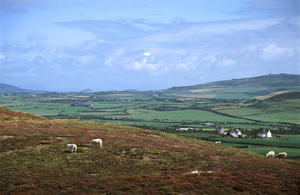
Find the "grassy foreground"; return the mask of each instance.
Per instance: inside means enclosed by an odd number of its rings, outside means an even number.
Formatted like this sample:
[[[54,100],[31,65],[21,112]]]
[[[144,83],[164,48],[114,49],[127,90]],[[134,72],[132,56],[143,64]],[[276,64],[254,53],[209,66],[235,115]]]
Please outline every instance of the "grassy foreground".
[[[300,194],[300,163],[295,161],[280,159],[267,159],[262,155],[204,141],[130,127],[93,122],[83,122],[72,120],[52,120],[31,115],[0,108],[0,193],[20,192],[29,193],[98,193],[159,194],[175,193],[218,194]],[[103,148],[91,148],[88,144],[91,139],[99,137],[103,139]],[[78,147],[77,155],[69,152],[65,148],[67,143],[76,143]],[[197,174],[188,174],[193,171],[197,171]]]

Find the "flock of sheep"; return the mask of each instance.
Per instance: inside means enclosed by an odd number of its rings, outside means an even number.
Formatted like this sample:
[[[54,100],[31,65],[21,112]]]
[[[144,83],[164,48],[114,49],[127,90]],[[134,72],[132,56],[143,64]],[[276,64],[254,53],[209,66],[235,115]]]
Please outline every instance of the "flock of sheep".
[[[275,158],[273,157],[282,158],[287,158],[287,153],[285,152],[281,152],[276,155],[275,156],[275,152],[273,151],[269,151],[266,155],[266,157],[270,157]]]
[[[275,156],[275,152],[273,151],[269,151],[266,155],[266,157],[268,157],[275,158],[273,157],[282,158],[287,158],[287,153],[285,152],[281,152],[276,155]],[[221,144],[221,141],[216,141],[215,144]]]
[[[282,158],[287,158],[287,153],[285,152],[281,152],[276,155],[274,151],[269,151],[266,155],[266,157],[270,157],[275,158],[273,157]],[[93,139],[90,143],[90,145],[94,144],[98,145],[99,143],[99,147],[102,147],[102,139],[98,138],[99,139]],[[77,149],[77,145],[75,144],[67,144],[67,147],[70,148],[72,153],[76,153]],[[221,144],[221,141],[216,141],[215,144]]]
[[[102,147],[102,139],[98,138],[99,139],[93,139],[90,143],[90,145],[96,144],[97,146],[99,143],[99,147]],[[70,148],[72,153],[74,152],[75,154],[77,150],[77,145],[75,144],[67,144],[67,147]]]

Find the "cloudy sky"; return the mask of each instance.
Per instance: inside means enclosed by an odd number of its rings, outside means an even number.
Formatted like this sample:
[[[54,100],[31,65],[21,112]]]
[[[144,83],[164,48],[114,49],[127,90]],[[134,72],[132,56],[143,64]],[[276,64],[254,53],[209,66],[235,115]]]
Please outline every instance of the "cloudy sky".
[[[200,84],[212,81],[255,76],[271,73],[285,73],[300,74],[300,1],[296,0],[148,0],[13,0],[0,0],[0,83],[6,83],[29,89],[39,89],[61,91],[71,91],[89,88],[96,90],[115,90],[136,89],[140,90],[157,89],[163,89],[176,86]]]

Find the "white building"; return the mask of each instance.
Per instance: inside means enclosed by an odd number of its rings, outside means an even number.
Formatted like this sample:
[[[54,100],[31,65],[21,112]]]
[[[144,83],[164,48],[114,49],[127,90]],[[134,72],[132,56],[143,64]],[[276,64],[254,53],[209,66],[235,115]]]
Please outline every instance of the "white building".
[[[272,134],[270,130],[268,130],[266,137],[269,138],[273,137],[272,136]]]
[[[269,129],[267,133],[265,130],[261,133],[257,134],[258,137],[263,138],[271,138],[272,136],[271,132]]]

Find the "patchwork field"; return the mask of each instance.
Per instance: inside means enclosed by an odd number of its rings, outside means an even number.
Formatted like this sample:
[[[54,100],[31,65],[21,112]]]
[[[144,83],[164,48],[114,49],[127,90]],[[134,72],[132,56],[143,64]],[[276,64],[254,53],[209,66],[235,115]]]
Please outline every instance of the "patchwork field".
[[[279,101],[273,101],[267,100],[263,101],[259,101],[249,105],[240,106],[239,108],[229,109],[219,109],[218,112],[231,115],[232,116],[237,116],[245,118],[257,120],[267,122],[285,122],[297,124],[300,124],[300,98],[296,98],[294,99],[286,99]]]
[[[178,135],[196,138],[211,141],[213,142],[221,140],[222,144],[252,151],[265,155],[269,151],[275,151],[276,153],[283,152],[287,152],[289,158],[300,161],[300,135],[290,135],[278,134],[274,134],[272,138],[268,138],[264,139],[260,138],[236,138],[226,137],[215,134],[210,133],[206,133],[200,132],[202,133],[178,133]]]
[[[297,137],[300,133],[299,99],[294,95],[275,101],[271,101],[268,98],[263,101],[254,99],[238,100],[199,99],[184,101],[165,96],[156,92],[146,94],[129,92],[116,93],[106,92],[86,94],[77,93],[61,94],[26,94],[4,95],[0,96],[0,105],[9,109],[19,111],[30,113],[40,116],[61,119],[72,119],[88,121],[94,121],[138,127],[155,130],[165,131],[173,133],[178,133],[178,129],[182,127],[194,129],[185,135],[206,140],[222,140],[225,144],[243,149],[257,152],[264,155],[267,149],[271,145],[274,151],[279,147],[290,147],[291,155],[289,153],[288,158],[299,160],[299,148],[296,143],[290,140],[283,143],[279,141],[259,140],[251,138],[243,140],[209,134],[207,132],[213,133],[216,127],[221,126],[228,130],[239,128],[243,130],[253,129],[253,132],[246,132],[252,136],[263,129],[271,129],[274,134],[278,134],[282,133]]]

